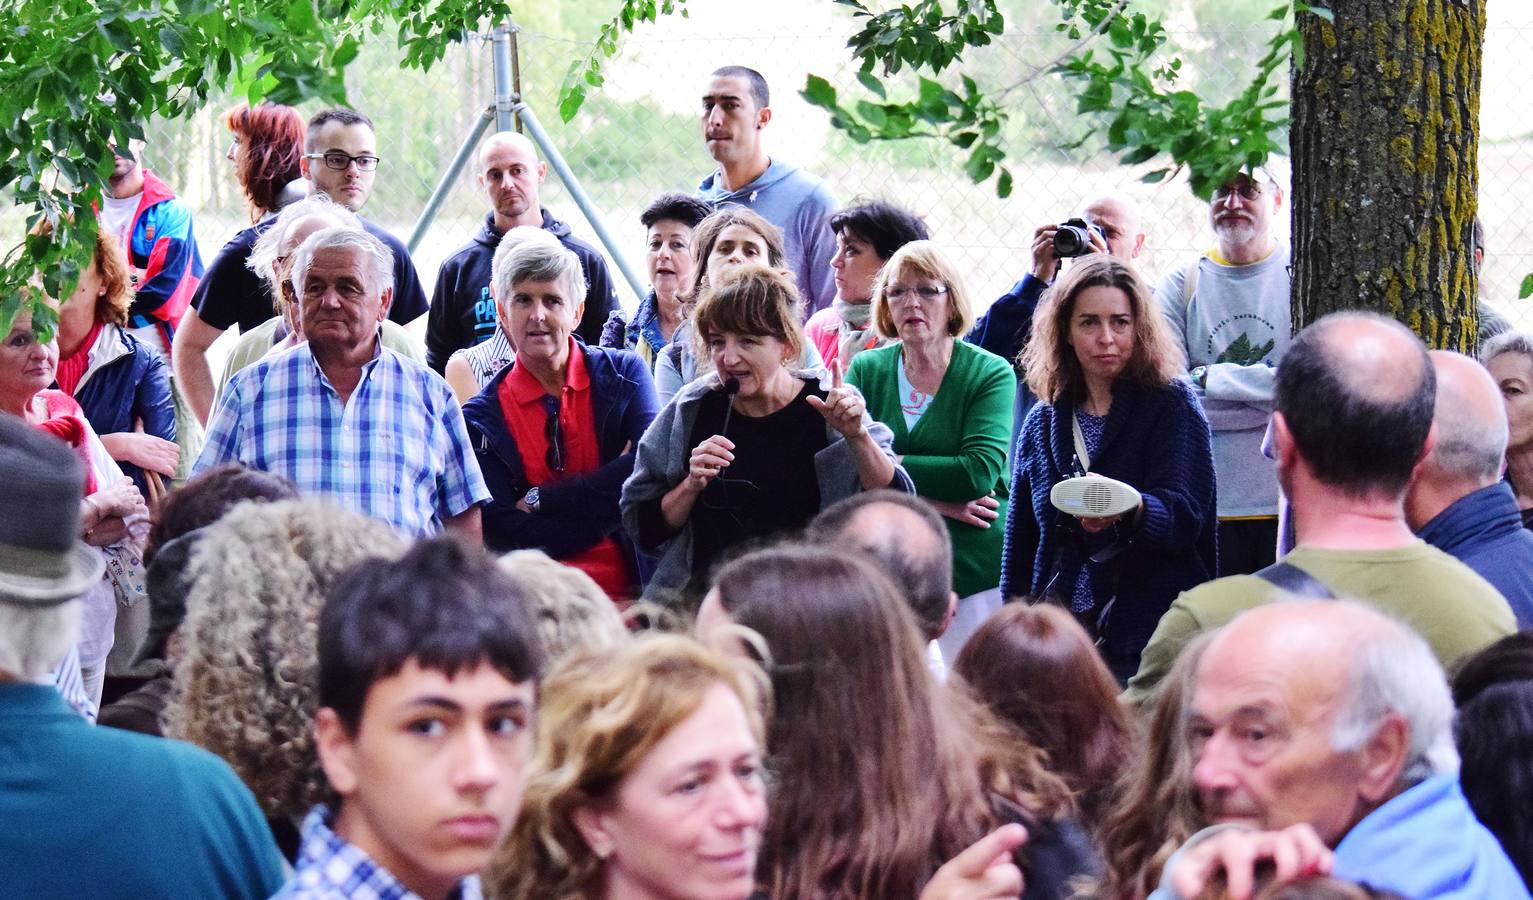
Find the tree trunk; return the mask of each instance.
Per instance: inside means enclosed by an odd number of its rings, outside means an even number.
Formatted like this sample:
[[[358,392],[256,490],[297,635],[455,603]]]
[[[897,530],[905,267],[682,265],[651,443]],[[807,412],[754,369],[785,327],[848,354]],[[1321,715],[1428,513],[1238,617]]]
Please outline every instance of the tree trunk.
[[[1293,238],[1293,317],[1295,330],[1337,309],[1365,309],[1398,319],[1420,335],[1429,346],[1473,353],[1476,348],[1476,277],[1470,244],[1471,225],[1477,209],[1479,108],[1486,0],[1334,0],[1334,25],[1314,15],[1300,14],[1305,58],[1292,74]]]

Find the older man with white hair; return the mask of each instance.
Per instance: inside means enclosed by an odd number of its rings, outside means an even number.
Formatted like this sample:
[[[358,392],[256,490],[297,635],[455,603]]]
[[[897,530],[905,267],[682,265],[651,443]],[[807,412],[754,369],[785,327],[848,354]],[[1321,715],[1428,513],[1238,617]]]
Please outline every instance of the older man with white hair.
[[[1453,705],[1444,674],[1427,644],[1411,630],[1365,603],[1339,602],[1276,602],[1243,613],[1214,635],[1200,659],[1184,715],[1193,790],[1210,829],[1196,835],[1166,867],[1166,881],[1152,899],[1197,896],[1215,870],[1225,869],[1234,896],[1237,881],[1247,885],[1253,859],[1273,858],[1280,878],[1326,873],[1419,900],[1518,899],[1530,895],[1494,836],[1476,820],[1460,789],[1452,731]]]
[[[0,416],[0,823],[0,884],[6,897],[180,897],[268,898],[282,883],[282,860],[252,795],[221,759],[190,745],[91,726],[66,705],[51,683],[50,673],[78,639],[81,620],[79,595],[102,577],[102,558],[79,540],[84,471],[67,446],[10,416]]]
[[[385,244],[366,232],[330,227],[311,234],[298,249],[292,277],[305,343],[251,366],[234,377],[211,422],[207,443],[193,471],[202,471],[230,461],[290,477],[304,493],[329,498],[343,506],[389,523],[408,535],[425,536],[448,526],[477,539],[481,533],[479,504],[491,497],[475,460],[458,403],[441,376],[381,345],[378,329],[392,298],[392,258]]]
[[[1404,505],[1406,521],[1423,541],[1457,558],[1490,582],[1506,599],[1521,628],[1533,627],[1533,533],[1523,527],[1515,493],[1503,479],[1509,430],[1507,415],[1496,383],[1482,365],[1466,355],[1444,351],[1429,353],[1438,379],[1433,422],[1437,440],[1415,472]]]

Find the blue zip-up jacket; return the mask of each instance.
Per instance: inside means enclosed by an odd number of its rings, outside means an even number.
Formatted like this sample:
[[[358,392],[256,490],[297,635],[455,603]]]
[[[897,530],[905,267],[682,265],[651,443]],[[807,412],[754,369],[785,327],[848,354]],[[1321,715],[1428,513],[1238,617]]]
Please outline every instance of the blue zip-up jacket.
[[[1136,529],[1118,526],[1105,533],[1127,545],[1111,562],[1093,568],[1092,588],[1099,610],[1109,599],[1116,598],[1103,639],[1107,648],[1120,656],[1137,655],[1145,646],[1163,614],[1180,593],[1216,576],[1216,486],[1209,425],[1191,389],[1180,379],[1159,388],[1144,388],[1119,382],[1090,471],[1130,484],[1142,494],[1143,512]],[[1057,572],[1056,590],[1067,599],[1085,559],[1070,533],[1079,531],[1072,518],[1052,507],[1049,493],[1056,483],[1075,474],[1073,428],[1074,402],[1040,403],[1029,412],[1015,452],[1000,583],[1004,598],[1040,598]]]
[[[168,367],[159,353],[116,325],[106,324],[89,351],[89,364],[73,395],[97,435],[136,431],[137,422],[143,422],[143,432],[173,442],[177,438],[175,415]],[[147,496],[147,488],[143,470],[125,461],[118,464]]]
[[[1004,358],[1018,369],[1018,380],[1014,412],[1012,442],[1015,443],[1027,413],[1036,401],[1027,386],[1024,373],[1018,364],[1018,358],[1030,338],[1033,317],[1040,299],[1049,284],[1027,272],[978,319],[965,340]]]
[[[1455,557],[1486,579],[1505,597],[1516,618],[1519,629],[1533,627],[1533,533],[1523,528],[1515,496],[1507,483],[1499,482],[1466,494],[1428,522],[1417,532],[1422,541]]]
[[[632,352],[586,346],[577,341],[575,346],[584,356],[591,387],[591,401],[602,465],[596,472],[570,477],[541,487],[538,513],[525,513],[515,506],[531,487],[496,392],[512,367],[505,368],[462,408],[478,462],[493,499],[481,507],[485,541],[490,550],[539,549],[558,560],[580,553],[609,536],[617,539],[639,575],[646,575],[648,567],[621,528],[619,502],[622,486],[634,468],[635,449],[658,409],[652,378],[645,363]]]

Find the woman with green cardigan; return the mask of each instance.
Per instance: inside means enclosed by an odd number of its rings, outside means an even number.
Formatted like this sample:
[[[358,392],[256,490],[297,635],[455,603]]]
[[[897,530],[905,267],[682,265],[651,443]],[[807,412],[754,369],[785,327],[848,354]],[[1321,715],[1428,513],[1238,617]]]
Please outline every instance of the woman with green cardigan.
[[[957,612],[946,634],[939,640],[945,659],[953,659],[969,633],[1003,602],[999,590],[1005,504],[1007,500],[1006,461],[1012,428],[1016,378],[1008,361],[961,339],[972,323],[973,311],[958,271],[932,241],[912,241],[896,251],[883,268],[874,289],[873,318],[878,331],[899,341],[857,355],[845,379],[864,393],[869,414],[894,432],[893,446],[920,495],[944,516],[952,541]]]

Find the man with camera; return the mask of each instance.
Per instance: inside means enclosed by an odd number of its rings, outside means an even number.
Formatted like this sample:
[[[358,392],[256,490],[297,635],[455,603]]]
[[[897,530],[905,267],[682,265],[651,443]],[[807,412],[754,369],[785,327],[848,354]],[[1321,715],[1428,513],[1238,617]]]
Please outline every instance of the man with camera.
[[[1220,575],[1251,574],[1275,562],[1277,542],[1278,483],[1273,463],[1262,454],[1262,444],[1272,410],[1276,369],[1291,340],[1289,245],[1273,235],[1273,222],[1285,208],[1283,191],[1268,167],[1258,167],[1250,172],[1241,172],[1214,191],[1208,212],[1217,243],[1195,260],[1170,272],[1156,290],[1157,300],[1186,353],[1190,377],[1210,425],[1218,488],[1218,558]]]
[[[1145,240],[1137,207],[1129,197],[1116,194],[1100,194],[1081,204],[1075,216],[1059,224],[1048,224],[1035,229],[1032,250],[1033,267],[980,317],[965,339],[1015,363],[1029,339],[1034,311],[1043,292],[1058,274],[1062,260],[1095,252],[1104,252],[1130,263],[1139,255]],[[1013,431],[1019,428],[1034,399],[1022,381],[1018,388]]]

